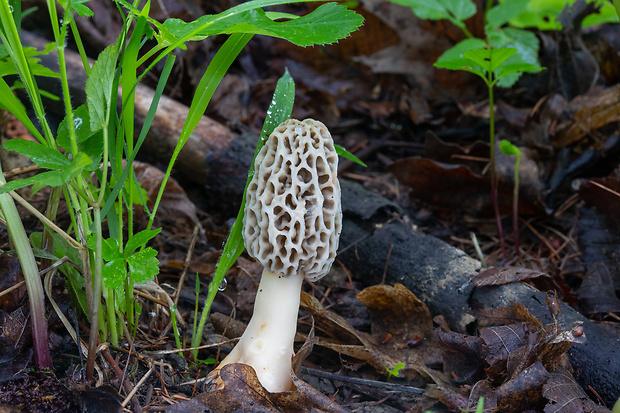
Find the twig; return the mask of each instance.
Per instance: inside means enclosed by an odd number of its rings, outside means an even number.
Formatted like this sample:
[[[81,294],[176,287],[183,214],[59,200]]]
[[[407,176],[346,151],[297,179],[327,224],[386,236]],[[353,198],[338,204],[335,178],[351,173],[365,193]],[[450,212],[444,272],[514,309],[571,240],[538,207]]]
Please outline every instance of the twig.
[[[154,370],[154,365],[152,365],[148,371],[134,387],[121,404],[122,407],[125,407],[134,396],[138,390],[144,383],[149,376],[151,375]]]
[[[389,391],[402,392],[418,394],[424,394],[425,390],[415,387],[396,384],[377,381],[345,376],[337,374],[322,371],[305,367],[302,367],[302,373],[309,375],[352,384],[385,389]]]
[[[176,307],[179,301],[181,290],[185,281],[186,275],[189,269],[195,246],[198,237],[199,225],[195,225],[185,261],[178,285],[176,290],[174,294],[173,301]]]

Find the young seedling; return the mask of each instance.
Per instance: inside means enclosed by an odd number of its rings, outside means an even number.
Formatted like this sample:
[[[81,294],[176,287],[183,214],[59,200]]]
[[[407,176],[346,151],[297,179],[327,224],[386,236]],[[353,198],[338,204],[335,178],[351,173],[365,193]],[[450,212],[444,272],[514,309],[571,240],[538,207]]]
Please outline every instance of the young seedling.
[[[508,258],[504,240],[498,201],[498,185],[495,164],[495,130],[494,107],[494,87],[501,78],[517,73],[530,72],[539,72],[541,68],[529,63],[510,63],[508,59],[518,51],[512,48],[496,49],[488,49],[480,48],[466,51],[460,56],[449,60],[442,60],[435,63],[436,67],[454,70],[468,71],[480,77],[487,84],[489,100],[489,130],[490,152],[490,171],[492,199],[501,248],[504,259]]]
[[[398,377],[399,375],[400,370],[405,367],[405,363],[397,363],[391,370],[389,367],[385,367],[388,373],[387,382],[390,382],[391,378],[394,377]]]
[[[519,241],[518,218],[519,183],[519,169],[521,157],[521,153],[519,149],[507,140],[502,140],[500,143],[500,150],[506,155],[515,155],[516,157],[514,176],[513,201],[513,229],[516,255],[520,257]]]

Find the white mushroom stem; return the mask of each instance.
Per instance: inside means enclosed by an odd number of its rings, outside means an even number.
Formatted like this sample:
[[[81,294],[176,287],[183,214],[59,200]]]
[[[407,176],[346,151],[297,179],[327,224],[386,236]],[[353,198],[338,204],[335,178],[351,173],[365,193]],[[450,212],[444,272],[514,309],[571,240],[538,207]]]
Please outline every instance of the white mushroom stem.
[[[256,297],[253,315],[245,331],[232,351],[218,366],[218,370],[225,365],[235,363],[242,363],[253,367],[262,386],[270,392],[276,392],[291,391],[293,386],[291,373],[294,337],[295,337],[303,276],[298,274],[289,276],[280,275],[265,269],[262,274]]]

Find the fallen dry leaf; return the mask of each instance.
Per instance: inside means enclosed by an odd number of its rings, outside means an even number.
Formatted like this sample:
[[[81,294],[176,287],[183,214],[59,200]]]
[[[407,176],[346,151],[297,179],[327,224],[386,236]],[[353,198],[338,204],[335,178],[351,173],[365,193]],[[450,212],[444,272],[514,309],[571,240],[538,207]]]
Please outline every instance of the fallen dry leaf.
[[[393,286],[385,285],[372,286],[363,290],[355,296],[371,311],[374,319],[372,325],[372,333],[375,339],[383,337],[389,333],[397,343],[406,345],[408,341],[417,336],[422,339],[430,337],[432,330],[432,317],[427,306],[402,284],[397,283]]]
[[[549,275],[541,271],[518,267],[491,267],[475,276],[472,280],[472,285],[478,287],[492,285],[501,285],[538,277],[550,277]]]
[[[590,400],[584,391],[575,381],[571,374],[564,370],[560,370],[549,374],[549,379],[543,389],[543,396],[550,401],[544,408],[544,413],[566,413],[564,412],[579,413],[608,412],[610,411],[599,406]]]
[[[435,351],[430,340],[424,340],[416,347],[401,346],[388,342],[383,344],[372,336],[366,333],[355,330],[344,318],[330,311],[323,309],[317,299],[302,292],[301,307],[314,318],[316,327],[318,340],[316,344],[337,352],[363,361],[375,368],[378,373],[387,375],[387,369],[392,370],[399,363],[405,364],[404,368],[399,371],[399,377],[410,379],[418,379],[427,380],[430,376],[434,381],[436,373],[429,370],[424,364],[424,355]],[[329,336],[327,337],[318,336],[319,331]]]
[[[578,290],[578,296],[580,307],[584,314],[610,313],[620,312],[620,301],[616,295],[613,278],[607,266],[603,263],[596,263],[590,266],[582,283]]]

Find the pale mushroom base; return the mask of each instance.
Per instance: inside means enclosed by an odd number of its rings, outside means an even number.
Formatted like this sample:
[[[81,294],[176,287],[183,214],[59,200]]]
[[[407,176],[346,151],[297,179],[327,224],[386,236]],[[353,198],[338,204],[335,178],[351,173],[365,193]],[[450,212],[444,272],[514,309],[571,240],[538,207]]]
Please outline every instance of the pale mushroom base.
[[[292,367],[293,345],[296,332],[302,282],[304,277],[300,275],[284,276],[264,269],[256,296],[253,315],[246,329],[236,346],[226,358],[209,375],[210,380],[216,379],[220,369],[227,364],[242,363],[253,367],[262,386],[271,393],[293,390],[291,371]]]

